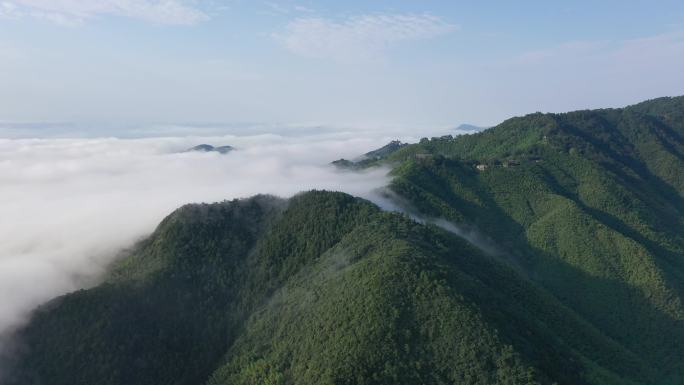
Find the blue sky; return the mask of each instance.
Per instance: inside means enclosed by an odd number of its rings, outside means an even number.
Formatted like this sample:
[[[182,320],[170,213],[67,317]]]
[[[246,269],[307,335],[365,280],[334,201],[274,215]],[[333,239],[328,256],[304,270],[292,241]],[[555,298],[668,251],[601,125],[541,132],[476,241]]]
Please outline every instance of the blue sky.
[[[464,122],[490,126],[508,117],[536,111],[565,111],[584,108],[620,106],[659,96],[684,94],[684,1],[400,1],[80,0],[0,0],[0,122],[62,122],[122,124],[174,124],[207,123],[429,128],[454,126]]]

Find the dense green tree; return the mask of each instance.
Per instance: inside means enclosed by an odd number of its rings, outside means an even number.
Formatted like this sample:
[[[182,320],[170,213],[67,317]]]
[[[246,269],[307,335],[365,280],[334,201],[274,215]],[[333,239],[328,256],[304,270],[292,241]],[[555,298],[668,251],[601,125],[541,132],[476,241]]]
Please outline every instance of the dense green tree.
[[[227,384],[667,384],[684,385],[684,97],[657,99],[626,108],[554,114],[534,114],[510,120],[480,133],[454,137],[426,138],[411,146],[395,142],[356,161],[337,162],[338,166],[356,169],[382,164],[393,167],[390,190],[424,225],[403,214],[383,212],[371,203],[342,193],[311,191],[286,200],[265,196],[208,205],[186,205],[168,216],[149,238],[113,266],[102,284],[60,297],[38,309],[29,325],[18,334],[24,351],[15,357],[7,384],[126,384],[222,385]]]

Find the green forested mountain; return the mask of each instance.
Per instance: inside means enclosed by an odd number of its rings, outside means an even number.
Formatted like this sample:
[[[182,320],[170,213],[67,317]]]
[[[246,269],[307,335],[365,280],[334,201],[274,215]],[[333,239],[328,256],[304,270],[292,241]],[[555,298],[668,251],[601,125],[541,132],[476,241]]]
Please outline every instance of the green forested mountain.
[[[435,138],[385,151],[359,165],[349,161],[341,166],[357,168],[382,164],[392,166],[391,194],[410,211],[432,222],[480,234],[476,244],[433,224],[420,224],[403,214],[384,212],[370,202],[341,193],[312,191],[287,200],[265,196],[208,205],[187,205],[173,212],[131,255],[118,261],[100,286],[66,295],[40,307],[19,337],[23,352],[17,355],[6,384],[176,384],[181,385],[276,384],[684,384],[684,98],[662,98],[622,109],[527,115],[473,135]]]

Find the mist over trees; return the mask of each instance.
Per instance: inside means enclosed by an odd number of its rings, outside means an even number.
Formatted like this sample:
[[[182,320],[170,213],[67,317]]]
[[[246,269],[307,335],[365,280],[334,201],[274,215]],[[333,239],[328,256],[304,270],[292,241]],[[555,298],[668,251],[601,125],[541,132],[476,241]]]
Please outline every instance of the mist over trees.
[[[184,205],[163,220],[153,234],[110,268],[102,285],[64,295],[37,309],[30,323],[17,334],[26,350],[13,358],[8,384],[264,384],[684,384],[684,145],[684,97],[655,99],[626,108],[523,116],[471,135],[426,138],[412,145],[393,146],[374,157],[337,164],[350,174],[390,166],[389,190],[396,206],[435,220],[467,226],[483,238],[474,238],[412,219],[408,214],[384,211],[369,201],[339,192],[313,190],[285,199],[265,195],[219,203]],[[477,239],[490,241],[497,248],[487,250]]]

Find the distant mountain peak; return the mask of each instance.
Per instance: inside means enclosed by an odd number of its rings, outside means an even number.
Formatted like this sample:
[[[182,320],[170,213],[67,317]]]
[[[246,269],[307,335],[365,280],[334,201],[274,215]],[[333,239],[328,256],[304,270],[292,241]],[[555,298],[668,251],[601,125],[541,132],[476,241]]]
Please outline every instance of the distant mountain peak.
[[[234,150],[234,147],[227,145],[215,147],[211,145],[207,144],[199,144],[199,145],[192,147],[185,152],[217,152],[221,154],[226,154]]]
[[[386,158],[386,157],[404,147],[408,146],[408,143],[404,143],[398,140],[393,140],[384,146],[366,153],[358,157],[354,160],[350,160],[341,158],[330,163],[337,167],[348,169],[357,169],[366,167],[375,162]]]
[[[398,140],[393,140],[384,146],[378,149],[365,153],[362,157],[373,159],[381,159],[403,147],[408,146],[408,143],[403,143]]]
[[[478,126],[466,123],[464,123],[459,125],[456,129],[456,130],[461,131],[476,131],[474,132],[486,130],[485,129],[489,127],[486,127]]]

